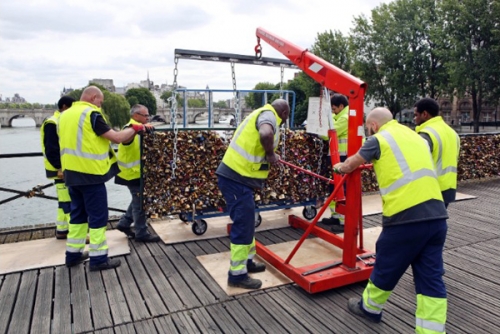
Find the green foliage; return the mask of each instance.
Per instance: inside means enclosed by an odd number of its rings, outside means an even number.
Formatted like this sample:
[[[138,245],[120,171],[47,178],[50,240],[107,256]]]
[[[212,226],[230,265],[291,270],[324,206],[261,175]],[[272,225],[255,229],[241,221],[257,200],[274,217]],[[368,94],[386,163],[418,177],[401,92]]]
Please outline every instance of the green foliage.
[[[351,72],[352,62],[350,52],[349,38],[344,36],[340,31],[331,32],[331,30],[323,33],[318,33],[314,44],[311,48],[312,53],[341,69],[347,72]]]
[[[157,109],[156,100],[152,93],[146,88],[134,88],[128,90],[125,95],[125,97],[131,105],[133,105],[130,101],[131,98],[134,97],[137,99],[132,102],[139,101],[133,104],[139,103],[147,107],[150,115],[156,115]]]
[[[106,115],[110,124],[114,128],[121,128],[129,121],[130,117],[130,105],[126,99],[121,95],[104,91],[104,101],[102,105],[102,110]]]
[[[272,101],[277,98],[278,98],[279,94],[275,94],[270,92],[268,93],[256,93],[250,92],[245,98],[245,103],[248,108],[255,109],[262,107],[265,104],[264,99],[264,94],[268,95],[267,96],[267,103]],[[274,84],[267,82],[261,82],[256,84],[256,86],[252,89],[257,90],[279,90],[279,84]]]
[[[206,107],[206,101],[203,99],[187,99],[188,107],[195,108],[201,108]]]
[[[294,119],[290,119],[290,123],[292,126],[296,126],[300,125],[303,121],[307,119],[308,101],[310,97],[315,96],[319,96],[321,87],[319,83],[317,83],[304,72],[300,72],[294,79],[290,81],[285,85],[285,89],[294,91],[296,95],[296,101],[294,113]],[[291,106],[291,101],[289,101],[289,102]]]
[[[228,107],[226,101],[224,100],[220,100],[214,103],[214,107],[219,108],[226,108]]]
[[[130,106],[135,106],[133,105],[139,104],[139,101],[137,97],[136,96],[132,96],[127,99],[127,100]]]

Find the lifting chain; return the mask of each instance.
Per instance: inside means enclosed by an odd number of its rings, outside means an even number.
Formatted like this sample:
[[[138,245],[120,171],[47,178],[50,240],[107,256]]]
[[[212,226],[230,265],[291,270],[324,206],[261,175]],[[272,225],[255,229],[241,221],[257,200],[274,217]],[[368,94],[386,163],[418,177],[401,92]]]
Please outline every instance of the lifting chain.
[[[322,110],[323,94],[323,86],[321,86],[320,93],[319,110],[319,125],[321,129],[322,127]]]
[[[282,143],[281,150],[281,158],[284,160],[286,160],[285,156],[286,154],[286,125],[284,122],[281,126],[280,133],[281,131],[281,139]]]
[[[174,137],[173,146],[173,155],[171,167],[172,169],[172,179],[175,179],[175,173],[177,166],[177,152],[178,154],[177,147],[178,134],[177,119],[177,88],[178,62],[179,58],[175,56],[174,62],[175,66],[174,67],[174,79],[173,83],[172,96],[170,97],[171,101],[171,125],[173,128]]]
[[[284,67],[282,64],[280,67],[281,73],[280,90],[280,98],[283,98],[283,90],[284,74]]]
[[[235,106],[234,105],[235,111],[235,126],[236,128],[239,124],[240,120],[240,107],[239,94],[237,93],[237,89],[235,71],[235,66],[234,62],[231,62],[232,81],[233,85],[233,94]]]
[[[321,138],[317,138],[317,141],[319,141],[319,150],[316,150],[317,153],[318,151],[318,160],[317,173],[318,175],[322,175],[321,171],[322,165],[323,152],[324,146],[324,142]],[[316,182],[315,180],[315,184],[318,184],[317,180]]]

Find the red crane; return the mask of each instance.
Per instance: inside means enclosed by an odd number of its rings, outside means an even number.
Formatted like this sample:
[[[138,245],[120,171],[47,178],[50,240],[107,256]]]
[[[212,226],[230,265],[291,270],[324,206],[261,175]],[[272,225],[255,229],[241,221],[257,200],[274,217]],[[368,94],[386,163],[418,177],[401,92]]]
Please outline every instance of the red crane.
[[[369,167],[365,166],[341,178],[338,174],[334,176],[335,190],[329,197],[319,212],[311,223],[299,217],[293,215],[289,216],[289,224],[294,227],[304,229],[305,233],[290,254],[287,259],[283,259],[263,245],[257,242],[257,253],[263,258],[307,291],[311,293],[318,292],[368,279],[372,271],[373,261],[363,261],[374,256],[374,252],[363,249],[361,195],[361,169]],[[348,156],[354,155],[361,147],[364,130],[363,124],[364,97],[367,86],[364,82],[311,53],[260,27],[256,29],[257,43],[255,50],[257,58],[262,56],[261,39],[266,42],[284,55],[293,63],[321,85],[336,92],[346,95],[349,99]],[[326,263],[313,264],[298,268],[289,264],[292,258],[305,239],[311,233],[342,249],[342,258]],[[340,237],[316,226],[319,219],[333,199],[343,199],[343,195],[337,194],[347,180],[345,199],[337,203],[337,211],[345,215],[344,238]],[[339,161],[337,139],[335,130],[329,130],[332,165]],[[359,247],[357,243],[359,235]]]

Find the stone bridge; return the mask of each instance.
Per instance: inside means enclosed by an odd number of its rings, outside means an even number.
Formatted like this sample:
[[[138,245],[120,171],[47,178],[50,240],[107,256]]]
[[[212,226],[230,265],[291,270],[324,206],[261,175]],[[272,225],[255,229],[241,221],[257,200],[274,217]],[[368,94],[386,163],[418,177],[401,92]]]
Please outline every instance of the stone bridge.
[[[12,127],[12,121],[17,118],[24,118],[26,117],[34,119],[36,126],[40,127],[44,120],[53,114],[54,110],[48,109],[0,109],[0,122],[2,127]],[[209,113],[207,108],[189,108],[186,110],[187,124],[192,124],[196,122],[208,119]],[[220,118],[232,115],[234,116],[234,109],[230,108],[215,108],[212,110],[213,114],[214,123],[219,123]],[[168,125],[170,122],[170,109],[159,108],[157,111],[157,115],[165,120]],[[183,109],[178,109],[177,116],[177,122],[183,123]],[[252,110],[250,109],[241,110],[241,119],[247,116]]]

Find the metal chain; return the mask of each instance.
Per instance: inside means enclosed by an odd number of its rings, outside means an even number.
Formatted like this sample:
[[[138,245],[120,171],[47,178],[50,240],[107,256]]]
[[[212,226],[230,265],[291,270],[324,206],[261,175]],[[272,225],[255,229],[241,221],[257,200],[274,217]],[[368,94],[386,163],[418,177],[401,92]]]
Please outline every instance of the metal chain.
[[[280,67],[281,71],[281,75],[280,88],[280,98],[283,98],[283,90],[284,74],[284,67],[282,64]]]
[[[233,87],[233,95],[235,103],[235,124],[236,128],[239,124],[240,118],[239,112],[240,114],[240,107],[239,94],[237,94],[236,78],[235,73],[235,66],[234,62],[231,62],[232,79]]]
[[[286,125],[287,124],[283,123],[280,130],[281,132],[281,140],[282,144],[281,149],[281,158],[286,161],[285,157],[286,153]]]
[[[320,95],[319,112],[319,121],[320,129],[322,126],[322,108],[323,92],[323,86],[322,86],[320,91]]]
[[[175,66],[174,67],[174,77],[172,94],[171,99],[171,125],[173,128],[174,137],[173,146],[173,157],[171,166],[172,170],[172,179],[175,179],[175,173],[177,166],[177,143],[178,137],[177,116],[176,118],[177,112],[177,90],[178,60],[179,58],[175,57],[174,62]]]

